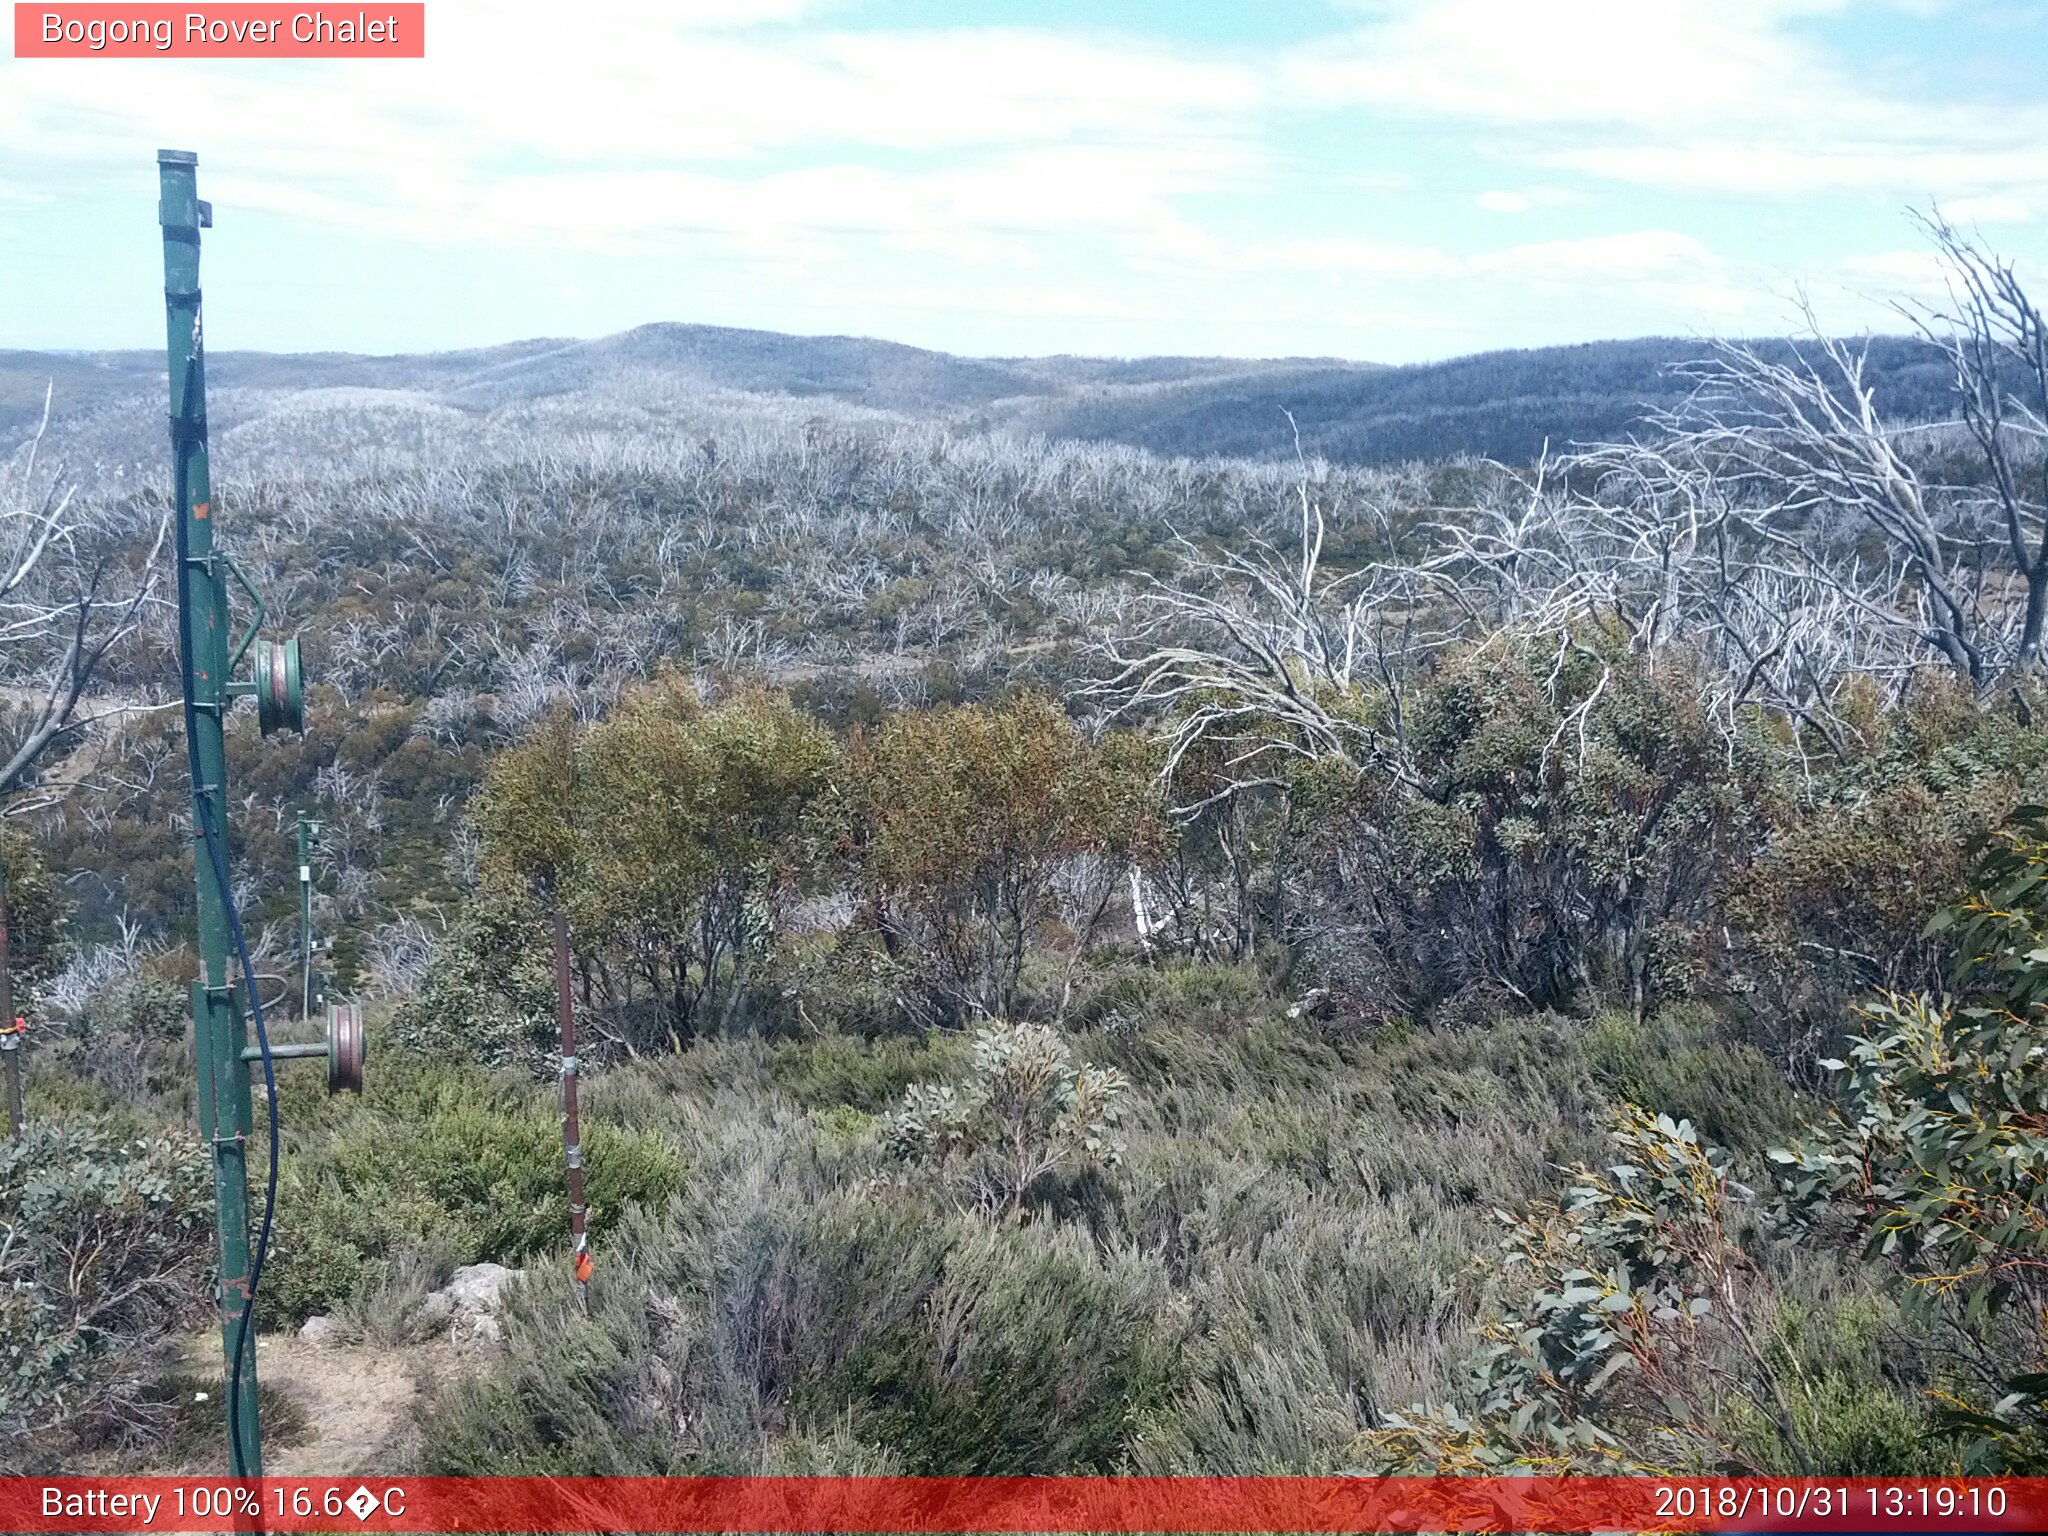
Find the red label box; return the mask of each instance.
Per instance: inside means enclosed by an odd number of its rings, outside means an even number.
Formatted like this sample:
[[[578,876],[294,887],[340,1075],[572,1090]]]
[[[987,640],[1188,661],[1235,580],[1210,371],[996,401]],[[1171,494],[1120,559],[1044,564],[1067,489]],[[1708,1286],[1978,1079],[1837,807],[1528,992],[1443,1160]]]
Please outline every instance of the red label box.
[[[249,3],[187,5],[23,3],[14,4],[14,55],[19,58],[424,58],[426,6],[422,3],[373,3],[354,7]]]
[[[1964,1479],[1887,1478],[1793,1479],[1624,1477],[957,1477],[411,1478],[367,1476],[342,1479],[0,1478],[0,1530],[23,1532],[382,1532],[859,1533],[1323,1533],[1527,1532],[1806,1533],[2015,1533],[2048,1530],[2048,1478]]]

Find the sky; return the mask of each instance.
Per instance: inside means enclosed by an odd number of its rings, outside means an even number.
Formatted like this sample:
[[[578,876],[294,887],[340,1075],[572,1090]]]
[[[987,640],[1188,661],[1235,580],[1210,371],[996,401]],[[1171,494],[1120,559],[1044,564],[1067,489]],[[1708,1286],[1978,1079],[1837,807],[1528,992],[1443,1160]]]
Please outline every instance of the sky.
[[[1940,275],[1908,212],[1935,205],[2032,272],[2048,255],[2048,2],[2035,0],[904,0],[428,0],[425,60],[0,60],[0,347],[97,349],[162,345],[154,150],[192,148],[216,219],[204,251],[209,344],[275,350],[417,351],[612,332],[659,320],[872,336],[970,354],[1332,356],[1390,362],[1630,335],[1782,334],[1796,327],[1802,293],[1831,330],[1901,329],[1893,303],[1937,294]]]

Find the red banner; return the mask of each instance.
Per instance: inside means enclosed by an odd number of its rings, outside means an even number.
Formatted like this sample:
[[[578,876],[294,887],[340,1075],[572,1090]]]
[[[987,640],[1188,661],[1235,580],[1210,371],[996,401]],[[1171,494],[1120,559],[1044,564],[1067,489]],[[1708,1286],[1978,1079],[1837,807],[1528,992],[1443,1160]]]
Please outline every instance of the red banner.
[[[367,1476],[346,1478],[196,1479],[0,1478],[0,1529],[15,1532],[273,1531],[460,1532],[1363,1532],[1494,1531],[2014,1532],[2048,1530],[2048,1479],[1284,1478],[404,1478]]]
[[[379,4],[361,8],[235,3],[182,6],[155,4],[14,4],[14,50],[16,58],[423,58],[425,54],[425,4]]]

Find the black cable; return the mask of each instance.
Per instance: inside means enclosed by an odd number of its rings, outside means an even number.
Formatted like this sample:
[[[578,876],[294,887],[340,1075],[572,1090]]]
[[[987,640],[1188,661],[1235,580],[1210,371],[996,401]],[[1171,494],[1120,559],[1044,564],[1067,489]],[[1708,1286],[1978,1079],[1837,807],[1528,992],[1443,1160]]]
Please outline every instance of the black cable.
[[[225,852],[218,833],[196,803],[203,792],[221,793],[222,785],[203,789],[195,728],[198,712],[190,647],[190,612],[189,546],[186,522],[190,446],[203,430],[194,431],[189,416],[174,420],[177,583],[180,616],[179,647],[189,774],[195,793],[194,817],[207,850],[241,968],[260,1049],[266,1087],[269,1161],[262,1221],[250,1271],[246,1305],[237,1323],[228,1384],[231,1476],[249,1475],[242,1451],[239,1399],[249,1332],[273,1225],[280,1149],[280,1125],[273,1059],[253,964],[234,899]],[[183,401],[190,402],[197,355],[188,357]],[[219,1135],[218,1099],[213,1134]]]

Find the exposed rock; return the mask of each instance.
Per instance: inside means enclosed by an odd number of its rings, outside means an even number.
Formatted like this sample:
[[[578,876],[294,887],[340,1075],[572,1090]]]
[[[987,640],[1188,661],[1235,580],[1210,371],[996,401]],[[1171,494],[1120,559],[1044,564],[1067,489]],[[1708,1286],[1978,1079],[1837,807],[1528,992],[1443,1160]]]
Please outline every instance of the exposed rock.
[[[1330,990],[1326,987],[1309,988],[1298,1000],[1287,1009],[1286,1016],[1290,1019],[1299,1019],[1305,1015],[1316,1016],[1325,1011],[1330,999]]]
[[[433,1327],[445,1326],[455,1334],[497,1341],[503,1334],[495,1316],[505,1284],[522,1272],[489,1262],[457,1268],[447,1285],[427,1296],[420,1307],[421,1317]]]
[[[307,1319],[298,1330],[299,1338],[310,1344],[324,1346],[334,1343],[337,1327],[335,1319],[326,1315],[315,1315]]]
[[[504,1284],[520,1272],[498,1264],[486,1262],[457,1269],[446,1286],[438,1294],[446,1295],[456,1310],[468,1312],[495,1312]]]

